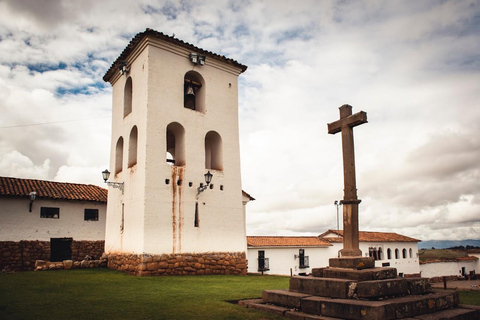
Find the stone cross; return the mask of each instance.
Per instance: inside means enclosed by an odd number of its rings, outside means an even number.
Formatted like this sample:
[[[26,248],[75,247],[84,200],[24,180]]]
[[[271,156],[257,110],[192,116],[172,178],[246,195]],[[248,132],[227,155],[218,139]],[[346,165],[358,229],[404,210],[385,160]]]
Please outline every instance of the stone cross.
[[[355,256],[361,256],[362,252],[359,248],[358,204],[362,201],[357,198],[355,171],[353,127],[367,122],[367,116],[365,112],[361,111],[352,115],[352,107],[349,105],[343,105],[339,108],[340,112],[340,119],[334,122],[328,124],[328,134],[342,133],[343,166],[344,168],[344,197],[341,202],[343,205],[343,248],[340,252],[342,257]]]

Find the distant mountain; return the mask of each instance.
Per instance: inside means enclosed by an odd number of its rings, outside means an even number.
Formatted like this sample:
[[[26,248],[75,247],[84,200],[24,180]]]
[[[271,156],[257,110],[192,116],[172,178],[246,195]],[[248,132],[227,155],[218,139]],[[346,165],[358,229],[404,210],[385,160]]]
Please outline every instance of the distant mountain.
[[[467,240],[432,240],[419,242],[418,245],[419,249],[431,249],[432,247],[436,249],[442,249],[454,247],[459,246],[479,246],[480,248],[480,240],[477,240],[469,239]]]

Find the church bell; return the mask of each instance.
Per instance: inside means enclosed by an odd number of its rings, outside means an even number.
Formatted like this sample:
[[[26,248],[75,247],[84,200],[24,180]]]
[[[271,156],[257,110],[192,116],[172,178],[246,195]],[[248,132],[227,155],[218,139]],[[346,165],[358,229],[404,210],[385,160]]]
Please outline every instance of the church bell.
[[[186,89],[186,91],[185,95],[188,96],[194,97],[195,95],[194,89],[192,85],[190,84],[189,84]]]

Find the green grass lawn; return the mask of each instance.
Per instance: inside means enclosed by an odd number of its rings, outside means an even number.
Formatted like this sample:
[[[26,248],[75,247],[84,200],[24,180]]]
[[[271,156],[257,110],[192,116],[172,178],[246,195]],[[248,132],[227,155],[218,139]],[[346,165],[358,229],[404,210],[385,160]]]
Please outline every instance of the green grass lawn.
[[[242,307],[227,301],[260,297],[264,289],[288,289],[289,278],[277,276],[201,276],[137,277],[106,269],[83,269],[83,270],[32,272],[23,272],[8,274],[0,274],[0,320],[13,319],[144,319],[284,319],[278,317]],[[480,291],[459,292],[461,303],[480,305]]]
[[[461,304],[473,305],[480,306],[480,291],[459,291],[460,301]]]
[[[435,260],[448,261],[460,257],[466,257],[468,254],[464,251],[445,249],[428,249],[430,250],[426,250],[419,256],[421,261],[426,262],[424,261]]]
[[[289,278],[272,276],[190,276],[168,277],[137,277],[106,269],[84,269],[80,270],[35,272],[23,272],[8,274],[0,274],[0,318],[4,320],[9,319],[174,319],[280,319],[278,317],[242,307],[226,301],[260,297],[264,289],[288,289]]]

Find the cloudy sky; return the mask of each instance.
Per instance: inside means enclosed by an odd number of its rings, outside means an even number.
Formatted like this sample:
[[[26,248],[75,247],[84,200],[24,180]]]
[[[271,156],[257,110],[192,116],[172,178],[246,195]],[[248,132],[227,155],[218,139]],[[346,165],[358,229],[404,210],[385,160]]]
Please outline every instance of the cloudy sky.
[[[339,119],[338,106],[352,104],[354,113],[362,110],[368,113],[368,123],[354,128],[361,230],[396,232],[424,240],[441,239],[480,239],[480,1],[241,1],[190,1],[0,0],[0,175],[104,185],[99,173],[109,164],[111,108],[111,87],[102,81],[102,76],[135,34],[150,28],[236,60],[249,67],[240,77],[239,106],[243,188],[258,200],[248,204],[248,235],[315,235],[336,227],[336,209],[333,202],[343,197],[343,176],[340,135],[327,135],[327,123]]]

